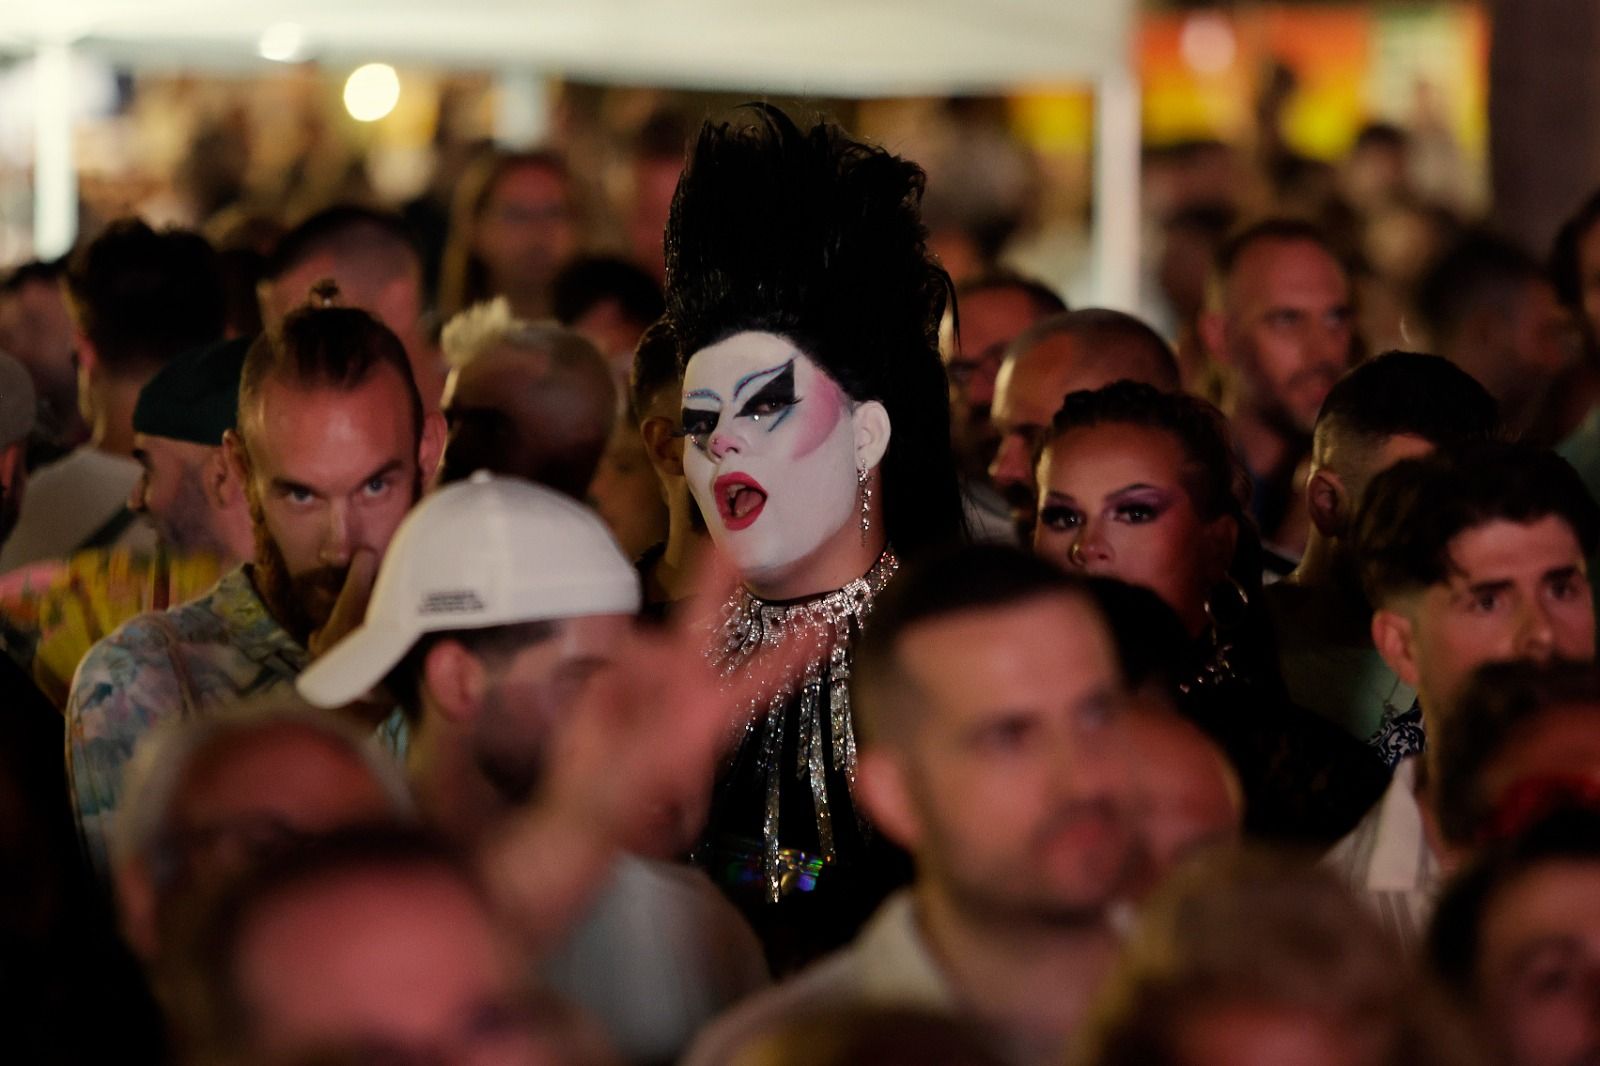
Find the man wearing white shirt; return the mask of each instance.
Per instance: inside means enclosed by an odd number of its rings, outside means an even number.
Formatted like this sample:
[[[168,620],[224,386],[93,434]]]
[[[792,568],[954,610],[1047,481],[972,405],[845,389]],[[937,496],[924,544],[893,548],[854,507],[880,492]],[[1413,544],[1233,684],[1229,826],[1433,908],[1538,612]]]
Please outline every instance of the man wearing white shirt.
[[[1355,524],[1355,548],[1368,600],[1374,607],[1372,630],[1375,647],[1398,677],[1418,692],[1424,738],[1447,724],[1474,670],[1488,663],[1522,660],[1538,663],[1595,658],[1595,621],[1586,563],[1600,541],[1600,512],[1571,467],[1552,453],[1520,445],[1479,444],[1400,463],[1374,479]],[[1426,746],[1423,755],[1400,763],[1387,794],[1360,825],[1331,852],[1328,861],[1367,896],[1393,931],[1411,945],[1421,933],[1447,863],[1425,799],[1435,762]]]

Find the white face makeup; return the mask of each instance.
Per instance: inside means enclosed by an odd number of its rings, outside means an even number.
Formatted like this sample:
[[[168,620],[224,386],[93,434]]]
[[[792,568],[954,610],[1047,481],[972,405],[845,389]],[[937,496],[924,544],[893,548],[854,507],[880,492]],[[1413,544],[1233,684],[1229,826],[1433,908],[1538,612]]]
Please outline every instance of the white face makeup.
[[[757,585],[778,583],[799,571],[844,536],[858,536],[857,455],[851,400],[835,382],[789,340],[766,332],[741,332],[694,354],[686,368],[683,398],[683,429],[691,446],[684,450],[684,467],[690,489],[706,518],[714,541],[746,581]]]

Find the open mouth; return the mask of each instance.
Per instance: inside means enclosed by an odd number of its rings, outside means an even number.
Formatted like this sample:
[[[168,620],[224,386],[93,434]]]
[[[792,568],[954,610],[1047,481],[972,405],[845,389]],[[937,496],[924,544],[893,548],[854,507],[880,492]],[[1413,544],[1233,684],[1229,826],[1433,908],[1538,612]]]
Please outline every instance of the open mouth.
[[[755,522],[764,507],[767,497],[765,490],[753,479],[744,474],[734,473],[717,478],[713,485],[713,489],[719,513],[726,528],[731,531],[741,530]]]

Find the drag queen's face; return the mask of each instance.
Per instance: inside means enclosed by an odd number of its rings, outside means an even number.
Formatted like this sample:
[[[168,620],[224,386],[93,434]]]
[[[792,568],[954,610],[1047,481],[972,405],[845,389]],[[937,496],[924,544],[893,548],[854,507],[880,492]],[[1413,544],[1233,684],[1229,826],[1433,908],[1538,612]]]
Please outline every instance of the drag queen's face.
[[[817,364],[786,338],[766,332],[741,332],[695,353],[686,367],[683,398],[683,429],[691,446],[685,449],[684,466],[690,488],[706,518],[715,543],[752,589],[792,587],[808,567],[860,540],[858,469],[875,469],[887,445],[887,417],[877,402],[855,403]]]

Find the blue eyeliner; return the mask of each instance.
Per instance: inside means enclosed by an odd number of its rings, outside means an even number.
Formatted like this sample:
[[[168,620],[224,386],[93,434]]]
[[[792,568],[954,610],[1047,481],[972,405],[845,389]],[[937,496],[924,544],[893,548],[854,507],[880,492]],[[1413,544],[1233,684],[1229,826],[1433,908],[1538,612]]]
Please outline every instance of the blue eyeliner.
[[[740,379],[736,384],[733,394],[734,399],[737,400],[742,392],[752,381],[770,374],[776,374],[793,365],[794,360],[792,357],[783,363],[767,369],[751,373]]]

